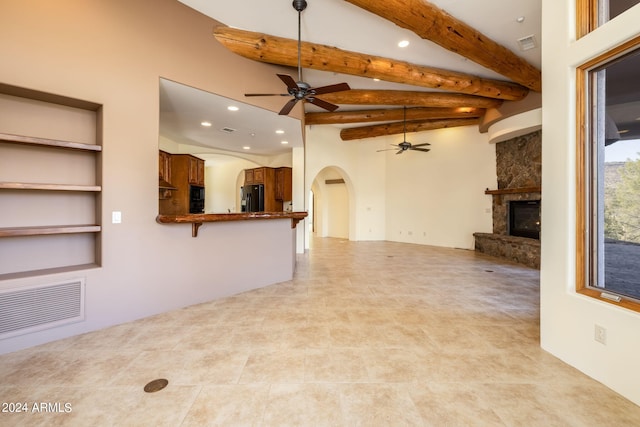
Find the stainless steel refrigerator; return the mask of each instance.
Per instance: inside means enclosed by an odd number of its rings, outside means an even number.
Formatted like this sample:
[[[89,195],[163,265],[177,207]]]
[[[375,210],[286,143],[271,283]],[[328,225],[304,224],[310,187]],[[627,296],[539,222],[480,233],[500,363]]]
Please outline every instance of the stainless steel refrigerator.
[[[246,185],[242,187],[242,212],[259,212],[264,211],[264,184],[256,184],[254,185]]]

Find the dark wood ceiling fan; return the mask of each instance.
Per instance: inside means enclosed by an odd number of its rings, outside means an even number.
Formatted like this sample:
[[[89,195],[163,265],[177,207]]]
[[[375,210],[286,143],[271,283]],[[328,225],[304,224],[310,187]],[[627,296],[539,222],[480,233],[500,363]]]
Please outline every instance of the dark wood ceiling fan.
[[[279,113],[279,115],[287,115],[293,109],[297,102],[303,100],[329,111],[334,111],[339,108],[337,105],[321,100],[315,96],[335,92],[350,90],[349,84],[345,83],[330,85],[314,88],[310,85],[302,80],[301,53],[301,12],[306,9],[308,3],[304,0],[294,0],[292,4],[294,8],[298,13],[298,81],[296,82],[291,76],[283,74],[276,74],[286,84],[288,93],[284,94],[244,94],[248,97],[255,96],[294,96],[291,100],[286,103]]]
[[[420,148],[426,146],[432,145],[428,143],[417,144],[413,144],[407,141],[406,140],[406,111],[407,107],[404,105],[404,119],[403,117],[404,131],[403,141],[399,144],[390,144],[397,148],[385,149],[377,150],[377,152],[393,150],[398,150],[395,154],[401,154],[406,151],[411,150],[426,152],[428,152],[431,150],[427,148]]]

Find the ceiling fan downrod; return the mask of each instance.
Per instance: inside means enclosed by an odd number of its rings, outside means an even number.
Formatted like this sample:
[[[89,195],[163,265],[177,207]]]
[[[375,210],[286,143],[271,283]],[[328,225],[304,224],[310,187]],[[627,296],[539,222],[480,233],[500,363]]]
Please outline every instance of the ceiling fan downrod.
[[[298,83],[302,83],[301,60],[301,12],[306,9],[307,5],[306,0],[293,0],[292,5],[298,13]]]

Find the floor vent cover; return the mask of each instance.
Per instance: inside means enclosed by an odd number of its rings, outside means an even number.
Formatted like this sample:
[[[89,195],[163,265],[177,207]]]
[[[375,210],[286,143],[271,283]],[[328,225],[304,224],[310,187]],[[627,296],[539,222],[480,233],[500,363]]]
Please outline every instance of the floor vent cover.
[[[20,335],[79,321],[84,320],[84,298],[85,286],[84,279],[75,279],[70,281],[24,288],[5,290],[0,290],[0,339]]]

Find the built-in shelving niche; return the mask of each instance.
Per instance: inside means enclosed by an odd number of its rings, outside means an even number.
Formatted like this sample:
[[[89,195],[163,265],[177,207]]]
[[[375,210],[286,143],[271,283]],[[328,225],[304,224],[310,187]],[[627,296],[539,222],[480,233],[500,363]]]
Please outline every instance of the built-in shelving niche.
[[[0,85],[0,280],[92,268],[100,266],[101,206],[101,106],[94,103],[7,85]]]

